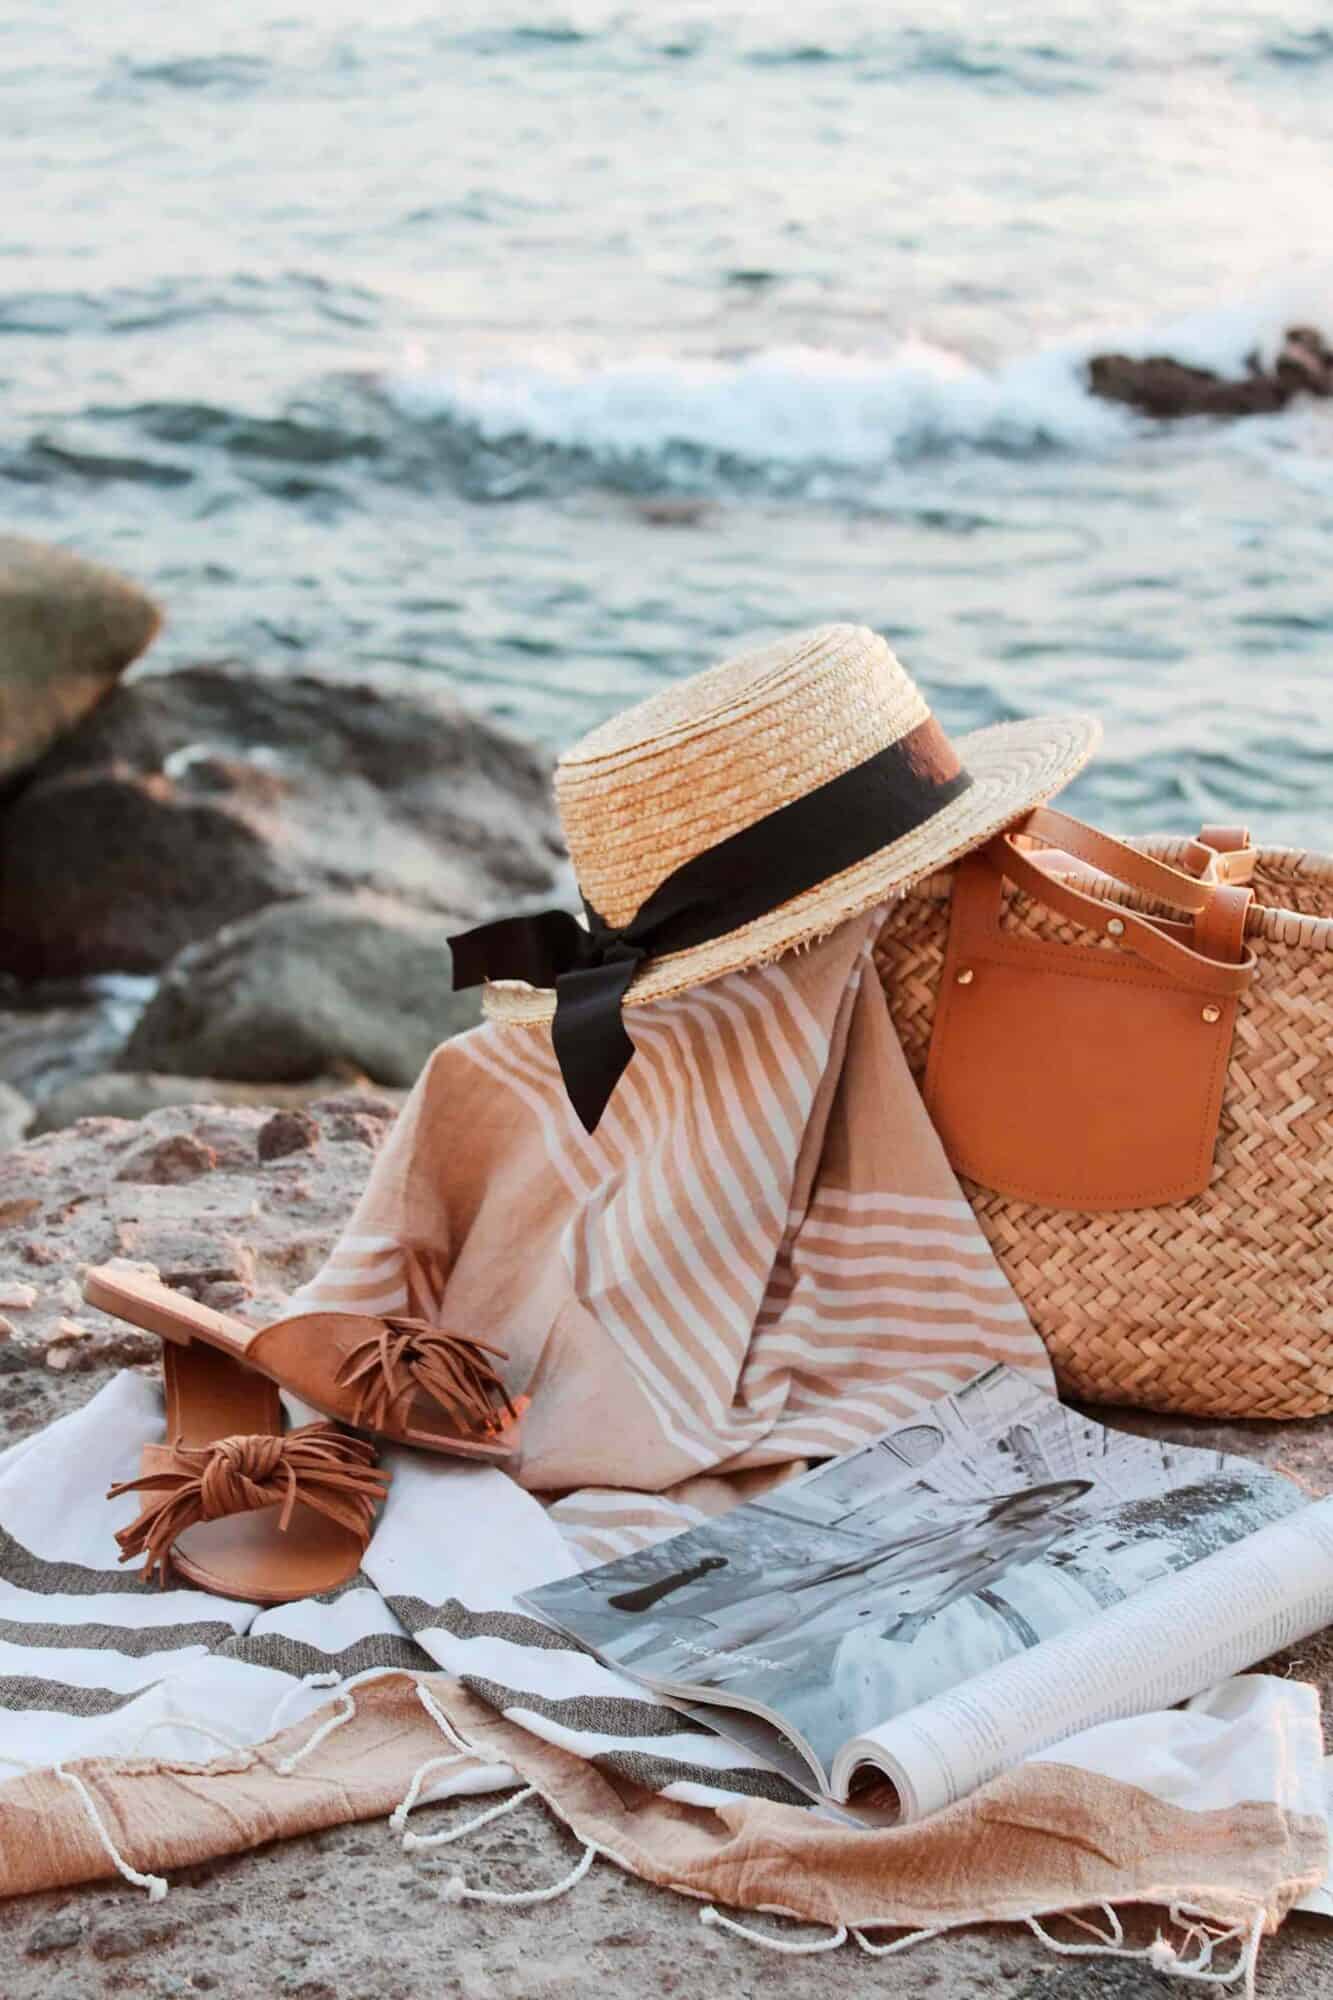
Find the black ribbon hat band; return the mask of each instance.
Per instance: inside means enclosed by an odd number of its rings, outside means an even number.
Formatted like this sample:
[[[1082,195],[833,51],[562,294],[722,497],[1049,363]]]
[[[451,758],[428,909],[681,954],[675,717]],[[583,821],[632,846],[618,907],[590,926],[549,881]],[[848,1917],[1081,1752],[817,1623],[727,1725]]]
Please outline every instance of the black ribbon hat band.
[[[493,921],[450,939],[455,991],[491,980],[518,980],[557,992],[552,1042],[569,1098],[585,1129],[592,1133],[635,1050],[622,1018],[622,1001],[643,961],[710,943],[777,909],[919,828],[972,785],[938,724],[930,718],[878,753],[691,858],[663,880],[624,927],[611,927],[585,900],[587,929],[568,911],[552,910]]]

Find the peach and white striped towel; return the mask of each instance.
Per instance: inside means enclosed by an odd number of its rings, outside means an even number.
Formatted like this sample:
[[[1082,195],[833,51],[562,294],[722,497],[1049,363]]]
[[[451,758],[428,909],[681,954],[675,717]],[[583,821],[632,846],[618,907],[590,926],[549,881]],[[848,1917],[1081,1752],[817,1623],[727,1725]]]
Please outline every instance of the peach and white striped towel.
[[[289,1308],[421,1313],[507,1348],[510,1387],[531,1394],[519,1478],[530,1491],[554,1497],[554,1515],[583,1558],[602,1561],[720,1510],[810,1457],[839,1454],[1000,1360],[1052,1384],[1046,1354],[966,1204],[907,1071],[869,955],[882,912],[843,927],[813,948],[633,1012],[629,1026],[638,1050],[594,1136],[586,1133],[566,1099],[546,1026],[484,1025],[437,1050],[378,1160],[364,1198],[322,1271]]]

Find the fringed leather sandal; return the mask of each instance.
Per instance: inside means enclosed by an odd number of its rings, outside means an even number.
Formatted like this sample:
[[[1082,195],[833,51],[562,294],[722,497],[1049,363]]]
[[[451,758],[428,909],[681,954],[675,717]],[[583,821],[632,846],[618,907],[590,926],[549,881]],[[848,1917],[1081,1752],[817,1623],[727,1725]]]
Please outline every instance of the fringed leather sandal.
[[[141,1477],[111,1486],[108,1500],[132,1492],[143,1496],[140,1515],[116,1535],[125,1562],[143,1555],[144,1573],[168,1587],[174,1570],[180,1580],[218,1595],[271,1606],[334,1589],[357,1574],[377,1509],[387,1492],[388,1475],[377,1469],[373,1445],[320,1421],[283,1434],[283,1414],[275,1385],[214,1349],[167,1342],[163,1357],[168,1442],[143,1447]]]
[[[530,1399],[510,1395],[494,1364],[507,1354],[476,1339],[408,1317],[377,1318],[343,1312],[314,1312],[253,1329],[141,1274],[102,1267],[87,1272],[83,1294],[90,1304],[175,1343],[202,1343],[287,1390],[331,1419],[389,1440],[446,1454],[498,1462],[512,1458],[517,1450],[519,1421]]]

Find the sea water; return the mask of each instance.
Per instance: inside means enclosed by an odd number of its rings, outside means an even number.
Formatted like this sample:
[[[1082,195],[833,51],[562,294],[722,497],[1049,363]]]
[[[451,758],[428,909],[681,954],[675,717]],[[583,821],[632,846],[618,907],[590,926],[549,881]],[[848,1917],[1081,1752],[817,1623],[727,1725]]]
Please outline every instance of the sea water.
[[[1155,425],[1087,397],[1085,357],[1107,346],[1237,368],[1297,318],[1333,326],[1333,27],[1313,0],[898,5],[480,0],[235,0],[225,9],[11,0],[0,14],[0,527],[71,543],[142,578],[168,606],[156,665],[230,655],[349,675],[388,661],[452,683],[483,710],[556,745],[622,704],[751,640],[830,617],[862,620],[886,632],[952,729],[1075,707],[1103,717],[1107,745],[1071,799],[1112,826],[1186,828],[1217,815],[1250,820],[1266,839],[1333,846],[1333,402],[1234,424]]]

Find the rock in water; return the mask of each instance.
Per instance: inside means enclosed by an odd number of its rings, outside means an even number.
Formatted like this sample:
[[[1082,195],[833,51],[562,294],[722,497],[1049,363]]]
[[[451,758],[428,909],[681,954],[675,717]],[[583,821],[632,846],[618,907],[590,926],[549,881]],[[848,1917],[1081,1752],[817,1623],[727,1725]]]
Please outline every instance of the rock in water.
[[[351,682],[217,666],[200,666],[120,686],[44,760],[0,823],[0,965],[25,979],[157,968],[189,944],[270,904],[328,891],[463,921],[550,891],[561,851],[544,758],[517,739],[467,711],[444,686],[404,674]]]
[[[314,898],[297,903],[275,905],[190,948],[171,965],[127,1044],[123,1067],[270,1083],[293,1083],[349,1068],[379,1084],[410,1086],[438,1042],[481,1018],[477,993],[453,994],[446,923],[396,911],[375,913],[336,898]]]
[[[61,549],[23,538],[0,535],[0,784],[29,768],[106,693],[114,681],[149,645],[162,623],[158,607],[137,587],[107,569]]]
[[[1088,364],[1089,388],[1099,397],[1129,405],[1159,419],[1204,416],[1229,417],[1271,413],[1281,409],[1298,393],[1326,397],[1333,395],[1333,351],[1317,329],[1299,326],[1288,329],[1271,370],[1264,367],[1257,353],[1248,358],[1246,375],[1235,379],[1161,355],[1139,358],[1113,352],[1094,356]]]

